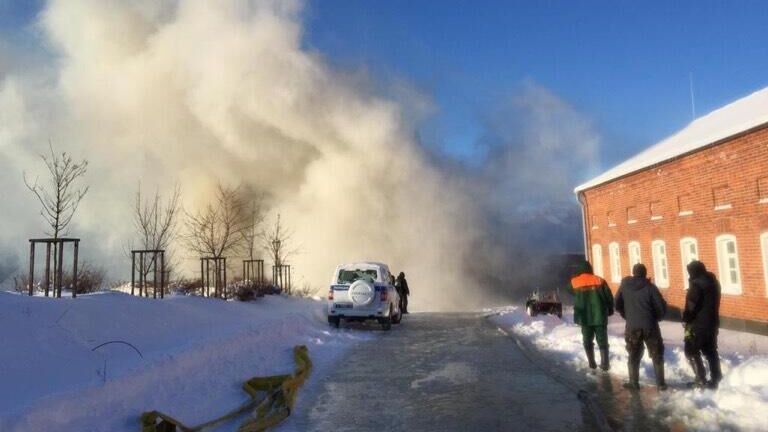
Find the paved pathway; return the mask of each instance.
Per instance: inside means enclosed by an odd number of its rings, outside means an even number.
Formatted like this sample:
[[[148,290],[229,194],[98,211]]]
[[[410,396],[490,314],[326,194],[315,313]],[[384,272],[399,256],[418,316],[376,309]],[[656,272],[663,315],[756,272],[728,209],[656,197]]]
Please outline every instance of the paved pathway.
[[[411,314],[392,330],[355,348],[318,384],[320,388],[303,400],[290,421],[297,430],[318,431],[538,431],[568,431],[591,430],[591,417],[572,391],[547,375],[524,355],[511,339],[502,334],[485,319],[476,314]],[[380,331],[371,326],[362,328],[358,331]]]

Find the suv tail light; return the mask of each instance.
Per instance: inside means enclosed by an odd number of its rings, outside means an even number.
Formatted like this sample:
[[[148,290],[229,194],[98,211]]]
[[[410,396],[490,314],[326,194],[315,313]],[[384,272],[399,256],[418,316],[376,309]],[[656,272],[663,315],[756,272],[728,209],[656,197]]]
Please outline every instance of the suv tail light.
[[[386,301],[388,298],[388,292],[386,288],[382,290],[380,294],[380,300],[382,301]]]
[[[333,300],[334,298],[334,290],[331,288],[328,295],[328,300]]]

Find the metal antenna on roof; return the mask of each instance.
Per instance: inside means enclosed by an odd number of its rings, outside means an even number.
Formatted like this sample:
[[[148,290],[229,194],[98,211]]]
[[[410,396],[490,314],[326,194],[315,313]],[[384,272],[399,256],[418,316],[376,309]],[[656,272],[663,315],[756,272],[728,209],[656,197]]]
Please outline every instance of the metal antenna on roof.
[[[695,109],[695,100],[693,82],[693,76],[692,72],[689,72],[689,84],[690,92],[691,104],[691,108],[692,120],[695,120],[696,116]]]

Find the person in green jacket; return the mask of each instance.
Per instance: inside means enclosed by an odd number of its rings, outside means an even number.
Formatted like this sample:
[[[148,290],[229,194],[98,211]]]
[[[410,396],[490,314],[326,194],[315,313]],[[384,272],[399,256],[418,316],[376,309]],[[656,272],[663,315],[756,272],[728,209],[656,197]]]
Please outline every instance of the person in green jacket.
[[[576,275],[571,279],[571,288],[574,294],[574,322],[581,326],[583,342],[590,368],[595,370],[596,366],[594,351],[594,341],[596,338],[601,356],[600,368],[605,371],[610,369],[609,357],[609,348],[607,334],[607,317],[614,314],[614,301],[612,293],[605,280],[593,274],[593,269],[589,262],[585,261],[577,267]]]

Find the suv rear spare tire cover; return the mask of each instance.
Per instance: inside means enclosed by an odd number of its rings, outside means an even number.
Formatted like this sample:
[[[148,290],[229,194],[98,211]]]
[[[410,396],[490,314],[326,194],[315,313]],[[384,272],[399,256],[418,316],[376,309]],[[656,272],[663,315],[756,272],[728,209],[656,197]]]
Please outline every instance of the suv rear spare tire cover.
[[[367,306],[375,299],[375,287],[370,283],[361,279],[352,283],[348,291],[350,298],[355,306]]]

